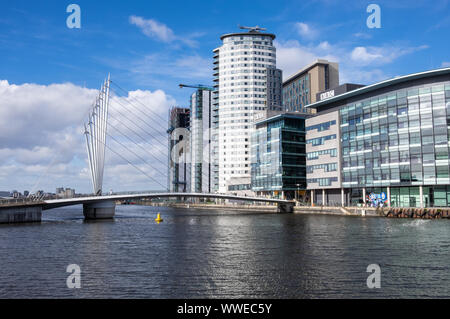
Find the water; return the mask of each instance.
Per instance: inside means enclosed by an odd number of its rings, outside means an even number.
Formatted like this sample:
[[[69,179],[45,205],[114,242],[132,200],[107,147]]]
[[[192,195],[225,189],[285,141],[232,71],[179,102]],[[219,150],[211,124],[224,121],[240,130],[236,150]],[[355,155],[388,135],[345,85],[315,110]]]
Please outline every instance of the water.
[[[44,212],[42,225],[0,225],[0,298],[247,298],[380,298],[384,297],[407,298],[450,297],[450,220],[422,220],[274,214],[129,206],[117,206],[115,221],[85,222],[82,217],[82,208],[78,206]],[[78,264],[81,268],[82,289],[68,289],[66,267],[70,264]],[[368,289],[366,283],[369,274],[366,270],[369,264],[379,264],[381,268],[381,289]],[[154,222],[157,212],[161,212],[164,222],[158,225]]]

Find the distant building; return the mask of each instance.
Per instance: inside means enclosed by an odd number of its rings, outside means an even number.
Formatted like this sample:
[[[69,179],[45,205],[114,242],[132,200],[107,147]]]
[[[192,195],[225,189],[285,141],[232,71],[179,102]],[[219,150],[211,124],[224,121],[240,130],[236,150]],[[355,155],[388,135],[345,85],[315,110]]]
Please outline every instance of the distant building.
[[[190,109],[188,108],[173,107],[169,110],[168,133],[169,158],[168,169],[168,187],[170,192],[190,192],[191,171],[190,150],[190,134],[189,130],[190,124]]]
[[[38,197],[42,197],[46,194],[45,193],[43,190],[39,190],[36,192],[36,196]]]
[[[11,194],[13,198],[14,198],[16,199],[21,197],[22,195],[21,193],[16,190],[13,190]]]
[[[71,198],[75,197],[75,190],[70,188],[66,188],[65,193],[65,198]]]
[[[65,195],[65,191],[64,187],[59,187],[61,188],[56,188],[56,193],[55,193],[57,197],[63,198]]]
[[[317,101],[317,93],[339,86],[339,67],[338,63],[331,62],[321,59],[319,59],[314,62],[306,66],[288,78],[283,83],[283,107],[286,111],[313,112],[315,111],[310,108],[304,108],[309,104],[313,103]]]
[[[306,159],[305,120],[310,114],[290,113],[283,113],[267,118],[255,123],[256,127],[252,139],[252,177],[251,181],[252,190],[259,196],[267,196],[288,199],[299,199],[305,195],[306,185]]]
[[[55,195],[59,198],[71,198],[75,197],[75,190],[70,188],[63,189],[65,188],[63,187],[59,188],[57,188],[56,191]]]
[[[8,191],[0,191],[0,198],[6,198],[11,197],[11,193]]]
[[[24,194],[24,197],[28,197],[29,195],[29,191],[25,190],[23,194]]]

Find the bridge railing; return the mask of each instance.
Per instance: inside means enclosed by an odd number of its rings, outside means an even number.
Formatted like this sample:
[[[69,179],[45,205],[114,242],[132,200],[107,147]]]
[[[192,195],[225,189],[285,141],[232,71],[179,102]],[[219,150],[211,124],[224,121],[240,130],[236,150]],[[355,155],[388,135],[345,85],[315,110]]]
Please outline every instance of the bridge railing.
[[[120,192],[111,192],[102,194],[102,196],[106,196],[111,195],[111,196],[118,195],[130,195],[147,194],[151,194],[164,193],[168,192],[165,190],[153,190],[149,191],[138,191]]]
[[[0,199],[0,206],[20,205],[27,205],[31,204],[40,203],[45,199],[41,198],[33,198],[35,199],[27,198],[17,198],[13,199]]]
[[[50,194],[44,194],[46,195],[38,196],[34,195],[27,197],[14,198],[6,199],[0,199],[0,206],[22,205],[29,205],[41,203],[45,201],[45,200],[62,199],[66,197],[60,197],[56,195]],[[69,197],[72,198],[89,197],[93,197],[96,195],[90,195],[78,194],[73,197]]]

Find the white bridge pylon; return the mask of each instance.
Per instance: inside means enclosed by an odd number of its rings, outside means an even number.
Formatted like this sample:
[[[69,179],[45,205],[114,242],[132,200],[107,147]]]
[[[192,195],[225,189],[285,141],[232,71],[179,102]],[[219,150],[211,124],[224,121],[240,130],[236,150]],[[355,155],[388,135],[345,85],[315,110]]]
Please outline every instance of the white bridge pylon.
[[[88,121],[84,126],[85,130],[86,144],[93,189],[94,195],[102,195],[102,189],[105,158],[106,138],[107,134],[108,122],[109,97],[110,83],[110,74],[101,88],[98,96],[95,101],[92,109],[89,114]]]

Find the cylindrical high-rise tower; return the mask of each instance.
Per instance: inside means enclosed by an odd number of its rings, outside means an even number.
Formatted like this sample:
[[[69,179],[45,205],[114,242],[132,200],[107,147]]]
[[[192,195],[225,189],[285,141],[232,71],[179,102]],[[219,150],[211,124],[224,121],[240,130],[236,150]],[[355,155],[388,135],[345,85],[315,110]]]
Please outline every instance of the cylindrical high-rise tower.
[[[214,50],[214,74],[215,90],[213,98],[213,134],[213,160],[216,164],[213,168],[213,174],[217,182],[217,189],[220,193],[250,191],[251,165],[251,136],[255,114],[279,104],[277,99],[281,97],[281,83],[276,83],[280,90],[274,94],[273,83],[274,74],[279,72],[278,81],[281,81],[281,71],[276,69],[276,50],[273,44],[274,34],[258,32],[259,28],[253,28],[248,32],[226,34],[221,37],[223,45]]]

